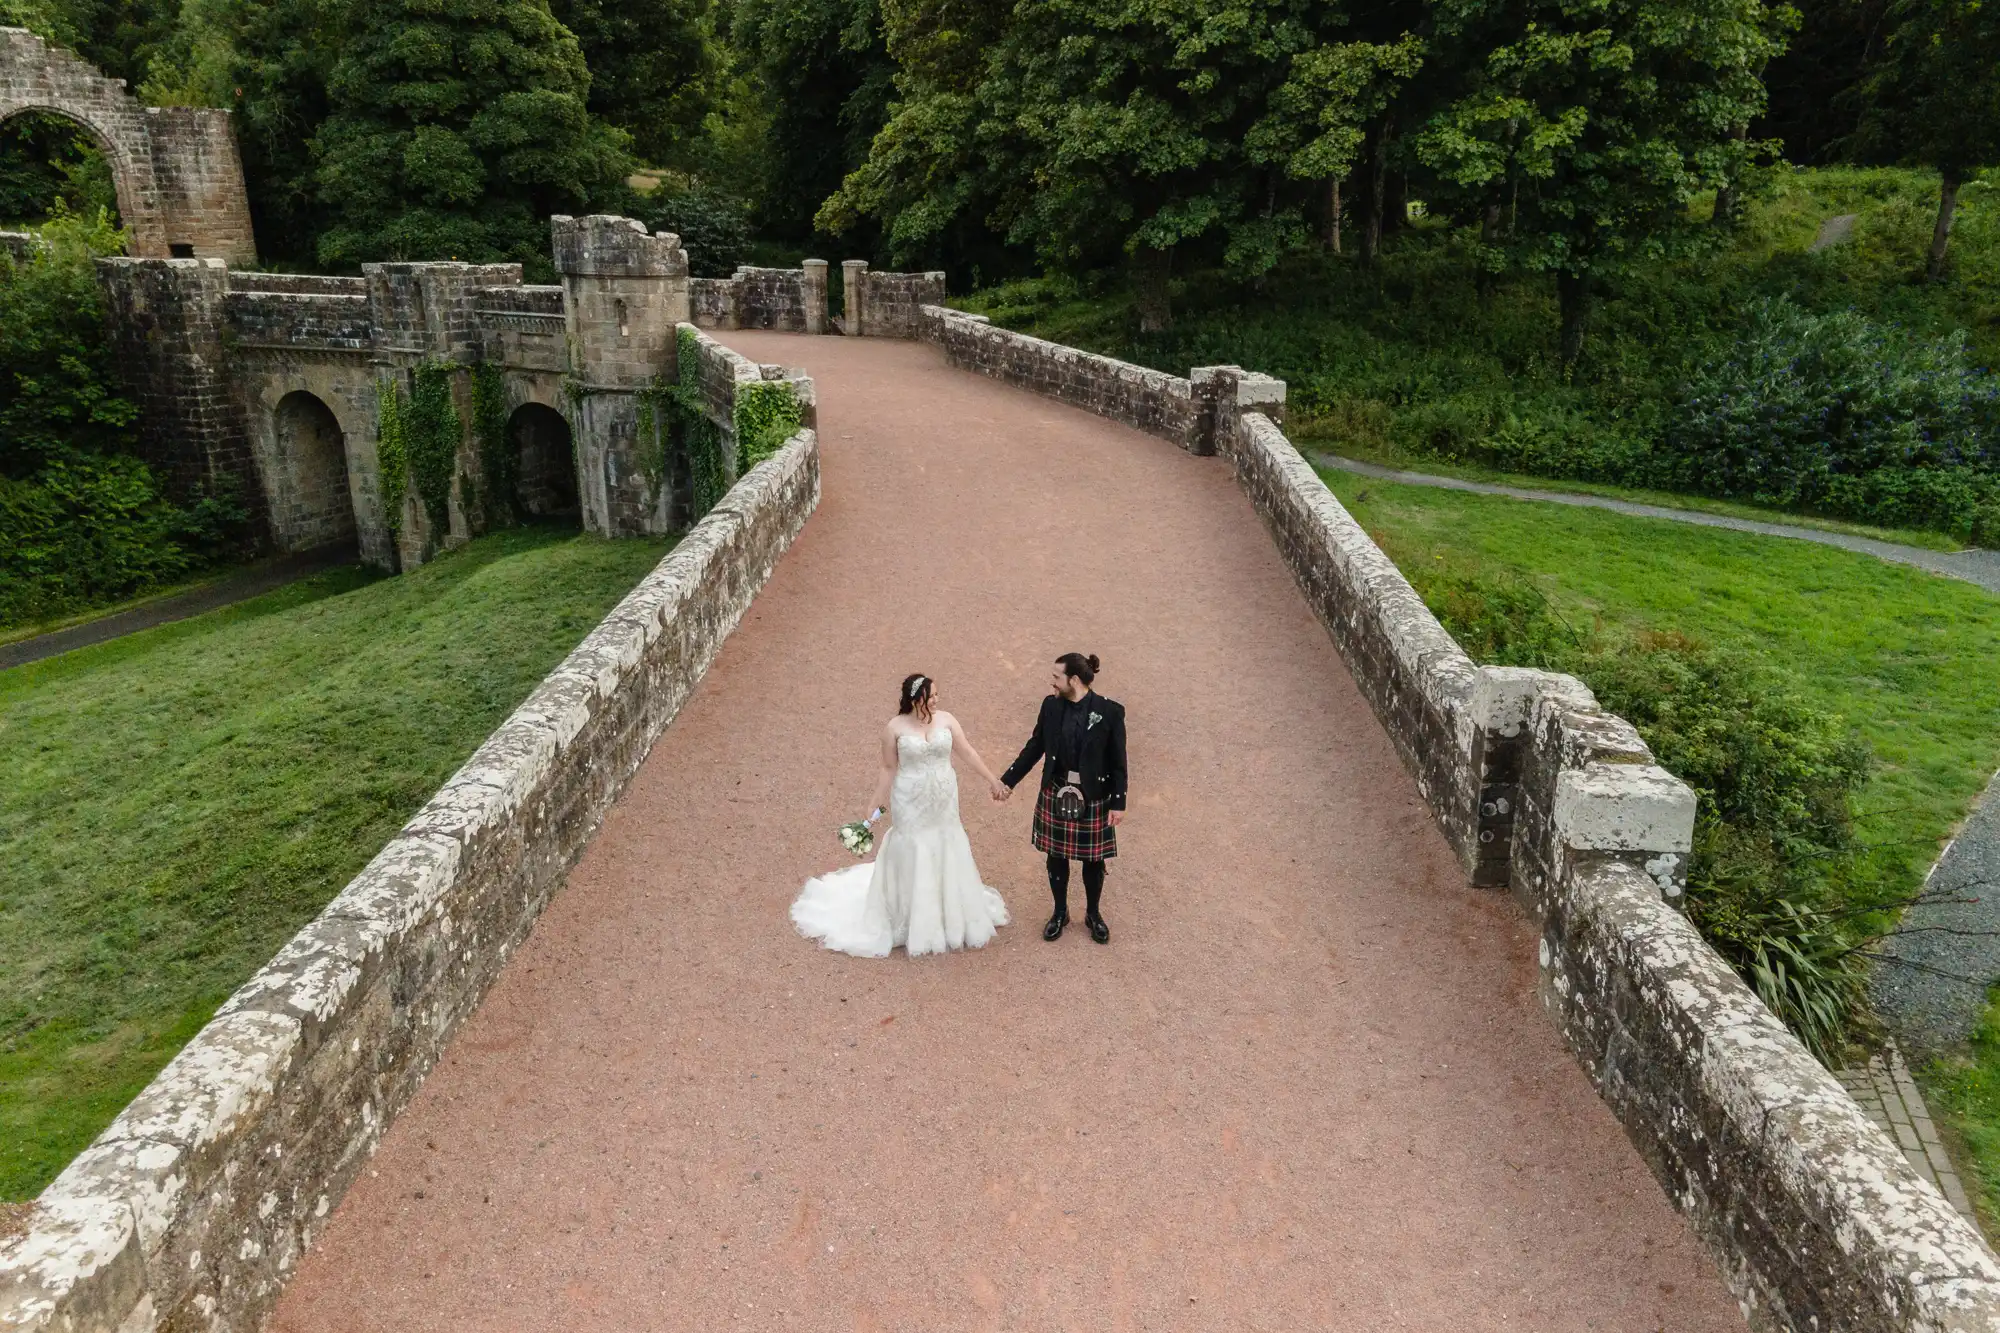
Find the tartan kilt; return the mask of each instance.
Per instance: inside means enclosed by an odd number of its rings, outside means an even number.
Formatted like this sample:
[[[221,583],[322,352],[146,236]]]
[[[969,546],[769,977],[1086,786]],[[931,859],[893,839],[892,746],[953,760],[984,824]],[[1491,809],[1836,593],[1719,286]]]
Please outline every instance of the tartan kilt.
[[[1045,785],[1040,788],[1032,822],[1031,839],[1034,847],[1045,854],[1086,861],[1108,859],[1117,856],[1115,829],[1108,823],[1109,801],[1088,801],[1083,816],[1075,820],[1062,819],[1055,811],[1055,788]]]

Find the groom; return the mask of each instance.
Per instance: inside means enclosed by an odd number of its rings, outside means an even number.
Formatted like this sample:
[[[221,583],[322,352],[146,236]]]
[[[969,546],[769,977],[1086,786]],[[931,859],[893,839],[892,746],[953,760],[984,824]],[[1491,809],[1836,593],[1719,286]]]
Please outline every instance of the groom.
[[[1068,922],[1069,860],[1081,860],[1086,899],[1085,923],[1094,941],[1107,944],[1111,935],[1099,909],[1107,859],[1116,855],[1116,828],[1123,820],[1127,795],[1125,716],[1123,707],[1090,689],[1099,665],[1097,656],[1069,653],[1058,659],[1051,680],[1052,696],[1044,700],[1033,734],[1001,780],[1010,792],[1040,760],[1043,764],[1042,783],[1032,822],[1032,844],[1045,853],[1055,909],[1043,932],[1046,941],[1058,940]]]

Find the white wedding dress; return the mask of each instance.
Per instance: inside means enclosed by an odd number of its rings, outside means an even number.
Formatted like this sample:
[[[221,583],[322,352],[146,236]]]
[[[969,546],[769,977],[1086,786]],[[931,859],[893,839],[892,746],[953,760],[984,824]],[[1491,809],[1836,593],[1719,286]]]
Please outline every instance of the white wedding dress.
[[[835,950],[863,957],[882,957],[902,945],[910,956],[984,946],[1009,916],[1001,894],[982,883],[959,813],[957,775],[951,763],[952,732],[942,727],[932,736],[898,735],[898,769],[891,788],[891,827],[878,843],[876,858],[808,881],[791,908],[792,919],[800,933]]]

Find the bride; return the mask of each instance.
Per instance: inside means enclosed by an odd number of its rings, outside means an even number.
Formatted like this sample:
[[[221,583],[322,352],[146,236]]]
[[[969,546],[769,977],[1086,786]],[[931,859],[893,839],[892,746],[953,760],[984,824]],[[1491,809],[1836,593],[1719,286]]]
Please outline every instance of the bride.
[[[898,715],[889,721],[882,736],[881,771],[874,804],[878,816],[885,806],[893,823],[872,864],[861,863],[808,881],[790,911],[799,932],[835,950],[866,957],[882,957],[902,945],[910,956],[985,945],[1009,916],[1000,894],[982,883],[959,814],[957,775],[951,761],[954,752],[985,780],[996,802],[1010,794],[976,753],[956,717],[937,708],[936,682],[918,673],[903,681]]]

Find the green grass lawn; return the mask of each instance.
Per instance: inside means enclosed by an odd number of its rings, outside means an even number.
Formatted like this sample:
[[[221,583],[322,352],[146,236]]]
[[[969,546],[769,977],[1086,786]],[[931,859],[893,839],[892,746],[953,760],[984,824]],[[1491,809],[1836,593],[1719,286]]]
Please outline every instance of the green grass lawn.
[[[352,569],[316,576],[244,604],[0,673],[0,941],[0,1200],[31,1198],[87,1143],[241,984],[332,898],[582,636],[663,556],[668,541],[606,541],[543,528],[490,535],[407,576],[383,580]]]
[[[1914,892],[1942,844],[2000,763],[2000,600],[1977,587],[1819,545],[1569,507],[1393,484],[1326,469],[1321,475],[1363,526],[1405,568],[1442,558],[1458,568],[1531,578],[1571,622],[1670,631],[1762,652],[1796,676],[1799,689],[1855,726],[1874,749],[1877,767],[1856,801],[1858,840],[1867,848],[1847,874],[1856,890]],[[1973,1156],[1992,1216],[2000,1219],[2000,1013],[1966,1062],[1928,1069],[1926,1083]]]
[[[1957,552],[1967,548],[1946,534],[1918,529],[1888,528],[1768,508],[1740,502],[1642,488],[1508,472],[1474,463],[1457,463],[1405,452],[1390,444],[1342,438],[1324,431],[1312,418],[1287,425],[1287,434],[1303,453],[1317,452],[1402,470],[1528,489],[1608,498],[1664,508],[1731,517],[1851,535],[1945,552]]]

